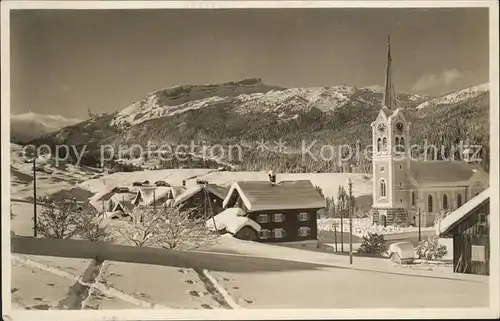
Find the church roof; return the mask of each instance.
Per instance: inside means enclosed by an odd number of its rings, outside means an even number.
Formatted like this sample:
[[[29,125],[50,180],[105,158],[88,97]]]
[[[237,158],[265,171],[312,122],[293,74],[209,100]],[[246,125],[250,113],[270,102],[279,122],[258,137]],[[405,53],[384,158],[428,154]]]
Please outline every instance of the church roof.
[[[417,183],[426,184],[439,183],[440,185],[448,183],[458,183],[468,181],[475,173],[478,169],[478,167],[463,161],[426,161],[423,160],[419,161],[411,161],[410,166],[410,174]]]

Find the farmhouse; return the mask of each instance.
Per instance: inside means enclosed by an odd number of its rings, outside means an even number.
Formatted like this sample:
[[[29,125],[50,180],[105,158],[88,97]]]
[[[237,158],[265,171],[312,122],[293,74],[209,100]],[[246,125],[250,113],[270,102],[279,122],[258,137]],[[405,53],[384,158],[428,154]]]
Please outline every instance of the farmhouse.
[[[396,107],[396,94],[392,77],[392,62],[389,41],[388,50],[388,60],[383,105],[376,119],[371,125],[372,129],[373,165],[373,203],[372,210],[374,222],[384,226],[397,224],[404,225],[415,224],[419,223],[418,216],[422,219],[420,224],[427,226],[432,225],[436,214],[442,211],[458,209],[469,200],[488,187],[489,182],[488,175],[480,167],[469,162],[470,151],[467,151],[465,160],[451,160],[447,161],[435,160],[435,154],[441,151],[441,147],[431,148],[432,153],[424,146],[424,142],[411,142],[410,129],[411,124],[407,122],[402,109]],[[421,159],[412,154],[415,149],[416,145],[424,149],[428,156]]]
[[[490,245],[489,235],[490,215],[490,189],[488,188],[470,200],[461,207],[444,218],[438,225],[438,234],[442,237],[453,237],[453,266],[455,272],[489,275],[489,267]]]
[[[325,201],[309,180],[298,180],[296,181],[282,181],[276,184],[269,181],[249,181],[237,182],[232,185],[223,203],[224,208],[238,207],[247,213],[247,217],[256,222],[260,225],[259,240],[263,242],[280,242],[310,240],[317,240],[317,211],[325,207]]]
[[[227,194],[228,189],[224,187],[213,184],[198,184],[189,188],[175,198],[174,206],[178,206],[182,209],[199,209],[196,211],[202,215],[216,215],[222,211],[222,203]]]

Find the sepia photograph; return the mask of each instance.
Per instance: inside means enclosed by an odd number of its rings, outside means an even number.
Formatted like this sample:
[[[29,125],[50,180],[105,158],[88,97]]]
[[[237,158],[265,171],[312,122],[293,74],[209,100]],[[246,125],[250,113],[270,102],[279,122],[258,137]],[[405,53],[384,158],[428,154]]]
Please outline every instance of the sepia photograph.
[[[499,318],[499,196],[498,2],[486,1],[353,1],[2,1],[2,88],[1,129],[2,171],[2,315],[5,320],[293,319],[298,318]]]

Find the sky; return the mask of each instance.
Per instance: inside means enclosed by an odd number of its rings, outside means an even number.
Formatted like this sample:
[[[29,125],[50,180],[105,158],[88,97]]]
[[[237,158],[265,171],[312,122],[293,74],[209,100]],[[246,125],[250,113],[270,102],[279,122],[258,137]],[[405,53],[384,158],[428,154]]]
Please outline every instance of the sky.
[[[296,9],[253,9],[185,10],[173,9],[149,10],[11,10],[10,26],[11,74],[11,114],[31,112],[86,119],[88,108],[93,112],[111,112],[122,109],[157,89],[186,84],[214,84],[257,77],[267,84],[288,87],[334,86],[343,84],[362,87],[383,85],[387,53],[387,35],[391,34],[391,49],[395,87],[397,92],[420,93],[435,96],[482,83],[488,82],[489,36],[488,10],[483,8],[381,9],[300,8]]]

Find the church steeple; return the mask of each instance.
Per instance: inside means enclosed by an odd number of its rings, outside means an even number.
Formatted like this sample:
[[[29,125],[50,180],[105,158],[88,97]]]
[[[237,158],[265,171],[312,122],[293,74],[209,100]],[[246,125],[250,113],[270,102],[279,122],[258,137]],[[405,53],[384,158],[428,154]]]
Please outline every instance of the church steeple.
[[[396,105],[396,94],[392,77],[392,61],[390,49],[390,35],[388,35],[388,57],[386,74],[385,85],[383,100],[383,105],[388,108],[390,109],[394,109]]]

